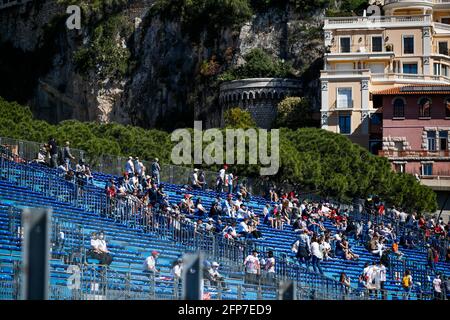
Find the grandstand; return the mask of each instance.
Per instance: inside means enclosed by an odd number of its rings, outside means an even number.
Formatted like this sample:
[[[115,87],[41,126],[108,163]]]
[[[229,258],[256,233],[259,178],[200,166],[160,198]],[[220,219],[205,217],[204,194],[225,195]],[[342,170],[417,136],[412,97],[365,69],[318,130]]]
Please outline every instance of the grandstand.
[[[254,195],[245,204],[253,208],[260,221],[257,229],[263,234],[260,239],[230,240],[224,238],[222,233],[208,232],[198,229],[194,222],[199,218],[193,214],[186,214],[183,219],[175,217],[156,207],[151,209],[132,199],[112,199],[105,194],[105,186],[110,180],[119,181],[120,177],[103,172],[93,172],[93,183],[81,185],[65,177],[60,170],[30,162],[31,158],[16,154],[11,144],[2,147],[0,155],[0,299],[21,299],[22,263],[21,253],[23,237],[21,214],[22,208],[37,207],[52,208],[52,218],[49,299],[60,300],[81,300],[104,299],[113,300],[180,299],[182,295],[180,281],[175,279],[171,271],[173,262],[187,253],[202,252],[206,261],[220,263],[220,273],[224,276],[227,291],[208,280],[204,281],[204,299],[224,299],[251,300],[278,299],[280,282],[292,280],[296,289],[296,298],[304,300],[319,299],[381,299],[381,295],[376,294],[359,285],[358,279],[365,265],[379,260],[367,250],[363,242],[349,237],[352,250],[359,255],[359,260],[345,260],[338,256],[333,259],[322,262],[323,276],[299,264],[291,249],[298,236],[292,225],[285,224],[281,229],[273,228],[263,222],[263,208],[268,203],[276,205],[262,196]],[[435,270],[426,267],[427,259],[425,243],[420,234],[416,234],[416,241],[419,245],[414,249],[402,249],[405,258],[400,261],[391,254],[385,287],[386,299],[393,300],[403,299],[402,276],[407,268],[411,270],[415,285],[409,299],[433,299],[432,281],[437,271],[449,277],[450,263],[445,261],[446,254],[441,254]],[[276,281],[269,281],[263,273],[256,284],[245,282],[244,258],[256,249],[264,257],[269,250],[274,252]],[[164,190],[171,204],[179,203],[187,192],[196,198],[200,197],[205,208],[211,208],[217,196],[226,198],[227,194],[209,190],[187,190],[185,185],[164,183]],[[113,260],[109,267],[101,265],[89,255],[91,232],[104,231]],[[368,221],[383,220],[387,223],[395,223],[390,216],[375,216],[354,206],[332,202],[330,206],[336,207],[340,211],[347,210],[351,218],[363,221],[366,229]],[[143,262],[155,249],[161,253],[157,263],[161,273],[149,275],[143,272]],[[351,278],[351,288],[347,292],[338,280],[343,271]],[[329,219],[324,219],[323,226],[334,233],[337,226]],[[408,231],[397,223],[396,232],[398,237]],[[439,244],[443,250],[448,248],[448,236]],[[74,273],[79,279],[79,285],[74,285]],[[234,219],[222,217],[229,222]]]

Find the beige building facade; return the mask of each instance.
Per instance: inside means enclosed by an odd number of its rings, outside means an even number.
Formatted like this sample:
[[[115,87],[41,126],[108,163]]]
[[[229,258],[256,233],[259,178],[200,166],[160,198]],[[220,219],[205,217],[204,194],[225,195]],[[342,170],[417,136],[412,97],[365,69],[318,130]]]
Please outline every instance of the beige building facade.
[[[384,5],[379,9],[379,13],[371,16],[326,18],[324,25],[324,34],[327,51],[324,57],[324,67],[321,73],[321,125],[323,129],[346,135],[353,141],[376,153],[382,148],[381,120],[381,103],[372,97],[372,93],[378,91],[394,87],[415,84],[450,84],[450,0],[429,0],[423,1],[401,0],[385,0]]]

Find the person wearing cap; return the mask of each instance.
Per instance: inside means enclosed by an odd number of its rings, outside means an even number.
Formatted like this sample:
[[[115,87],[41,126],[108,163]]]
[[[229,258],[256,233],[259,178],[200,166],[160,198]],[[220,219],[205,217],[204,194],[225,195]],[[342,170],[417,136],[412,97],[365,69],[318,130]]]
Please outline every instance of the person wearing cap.
[[[152,175],[155,180],[155,181],[159,186],[160,182],[160,172],[161,168],[159,164],[159,159],[157,158],[156,157],[151,165]]]
[[[189,194],[185,194],[184,197],[185,198],[181,200],[181,208],[183,212],[189,214],[193,214],[195,211],[195,206],[192,200],[193,195]]]
[[[211,285],[221,289],[224,290],[228,290],[227,286],[226,285],[224,277],[219,273],[219,263],[218,263],[214,261],[210,265],[210,266],[207,271],[207,277]]]
[[[134,166],[133,157],[129,155],[128,160],[125,165],[125,173],[129,176],[127,177],[132,177],[134,174],[135,170]]]
[[[251,254],[246,257],[244,261],[245,273],[245,283],[248,284],[258,284],[259,282],[259,277],[261,273],[260,262],[258,256],[258,252],[257,250],[253,250]]]
[[[152,254],[146,258],[144,262],[144,273],[148,274],[149,276],[153,274],[154,275],[159,273],[160,271],[156,268],[157,260],[160,254],[158,251],[154,250],[150,253]]]
[[[210,218],[209,219],[208,217],[207,222],[205,226],[205,230],[210,233],[211,233],[215,232],[215,228],[214,219]]]
[[[144,192],[147,192],[151,187],[151,177],[148,175],[147,175],[143,177],[142,186]]]
[[[66,165],[70,168],[70,161],[75,159],[75,157],[71,154],[70,147],[70,142],[68,141],[65,142],[65,146],[63,149],[63,160]]]

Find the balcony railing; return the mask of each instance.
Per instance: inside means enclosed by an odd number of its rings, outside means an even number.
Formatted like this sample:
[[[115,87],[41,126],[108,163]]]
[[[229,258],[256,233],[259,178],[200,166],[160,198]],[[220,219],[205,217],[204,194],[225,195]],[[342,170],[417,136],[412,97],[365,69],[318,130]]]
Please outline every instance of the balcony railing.
[[[450,157],[450,151],[446,150],[435,151],[421,150],[380,150],[379,152],[379,156],[400,158],[417,157],[429,158],[438,157]]]
[[[450,78],[446,76],[440,75],[429,75],[417,74],[397,73],[375,73],[371,74],[372,80],[379,81],[399,81],[403,80],[414,81],[420,81],[441,82],[450,83]]]
[[[389,53],[393,54],[391,46],[374,46],[367,44],[356,45],[346,46],[342,46],[336,43],[330,47],[330,51],[329,53],[333,54],[337,53],[342,54],[350,54],[354,53],[367,54],[384,54]]]
[[[408,16],[371,16],[365,17],[361,16],[355,17],[339,17],[325,18],[324,24],[326,29],[327,26],[348,25],[353,25],[354,27],[361,26],[363,27],[368,24],[410,24],[411,22],[420,23],[431,23],[432,19],[431,15],[410,15]]]

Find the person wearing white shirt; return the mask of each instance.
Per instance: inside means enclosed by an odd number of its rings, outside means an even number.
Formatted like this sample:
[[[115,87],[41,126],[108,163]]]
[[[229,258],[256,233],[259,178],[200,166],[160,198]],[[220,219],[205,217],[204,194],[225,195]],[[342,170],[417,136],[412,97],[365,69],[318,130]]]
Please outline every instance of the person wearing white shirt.
[[[442,282],[440,274],[436,274],[435,278],[432,283],[433,283],[434,295],[434,299],[437,300],[441,300],[442,298],[442,290],[441,286]]]
[[[386,276],[387,270],[385,266],[383,265],[381,261],[380,261],[378,265],[378,273],[377,275],[379,284],[379,288],[381,292],[382,297],[383,301],[387,299],[387,295],[385,289]]]
[[[409,215],[402,210],[399,214],[398,216],[400,220],[401,223],[405,223],[408,216]]]
[[[130,176],[134,175],[134,169],[135,171],[134,165],[133,158],[130,156],[127,161],[125,166],[125,170],[129,177],[132,177]]]
[[[257,250],[253,250],[252,254],[247,256],[244,261],[245,271],[245,283],[250,284],[254,284],[259,283],[258,278],[260,274],[260,263],[258,258],[258,254]]]
[[[172,270],[171,272],[175,280],[180,280],[182,275],[183,267],[183,261],[181,258],[177,259],[177,260],[172,268]]]
[[[327,241],[325,240],[324,239],[320,245],[320,250],[322,251],[324,259],[327,260],[332,260],[331,256],[330,258],[331,247],[330,243]]]
[[[225,177],[226,171],[225,167],[221,169],[220,168],[217,178],[217,183],[216,181],[217,188],[216,192],[223,192],[223,188],[225,181]]]
[[[140,176],[141,178],[142,173],[142,169],[141,162],[140,162],[138,157],[135,157],[134,164],[133,162],[135,172],[139,178]]]
[[[112,263],[112,255],[111,257],[110,252],[107,248],[106,242],[104,237],[104,233],[100,232],[98,235],[94,232],[92,235],[91,240],[91,248],[92,250],[91,257],[98,260],[101,265],[108,266]]]
[[[275,258],[273,254],[273,251],[269,250],[267,253],[267,258],[264,264],[265,275],[269,284],[274,284],[276,279],[275,280],[276,274],[275,265],[276,263]]]
[[[159,252],[157,251],[152,251],[151,255],[146,258],[144,262],[144,272],[148,274],[153,273],[159,273],[159,271],[156,267],[157,260],[159,256]]]
[[[242,236],[247,237],[249,234],[249,228],[247,222],[248,224],[248,219],[244,219],[244,220],[240,222],[238,228],[237,232]]]
[[[313,237],[311,244],[311,245],[312,265],[315,272],[319,272],[317,273],[323,274],[323,271],[321,267],[321,262],[323,259],[323,254],[321,249],[320,248],[320,240],[316,238],[318,237]]]
[[[208,270],[208,277],[211,284],[212,285],[216,287],[222,288],[224,290],[229,290],[226,286],[225,280],[223,276],[220,274],[218,270],[220,265],[216,262],[211,262],[211,266]]]
[[[191,176],[191,186],[195,189],[200,189],[201,187],[198,180],[198,169],[196,168],[195,167],[194,171]]]

